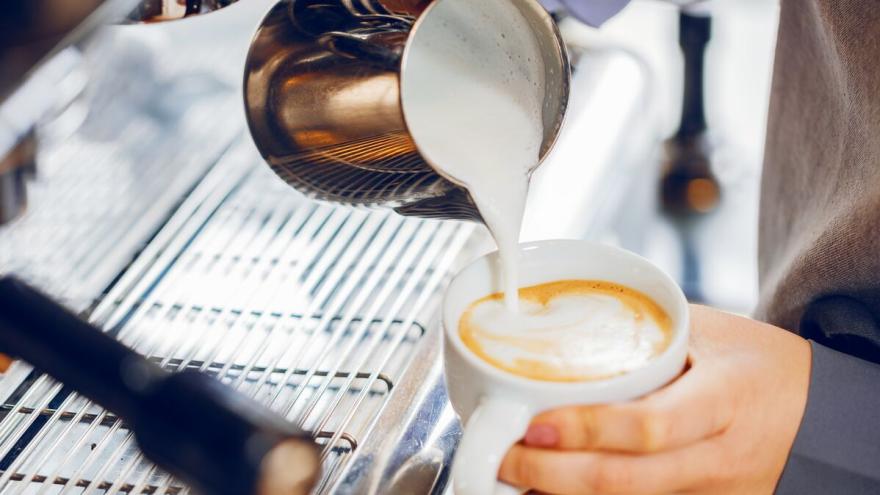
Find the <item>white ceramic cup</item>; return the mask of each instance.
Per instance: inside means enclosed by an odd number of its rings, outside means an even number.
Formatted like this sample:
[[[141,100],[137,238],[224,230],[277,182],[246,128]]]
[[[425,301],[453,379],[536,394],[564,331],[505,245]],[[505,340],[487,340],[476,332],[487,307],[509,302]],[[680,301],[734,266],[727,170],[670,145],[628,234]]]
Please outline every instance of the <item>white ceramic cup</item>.
[[[443,303],[444,353],[447,386],[452,405],[466,427],[453,464],[453,487],[455,495],[486,495],[494,493],[509,493],[510,488],[496,481],[498,469],[507,450],[523,437],[530,421],[536,414],[563,406],[606,403],[636,399],[667,384],[681,372],[686,362],[689,322],[687,301],[677,284],[665,273],[645,259],[624,250],[587,241],[554,240],[523,244],[520,255],[520,286],[524,287],[561,280],[602,280],[621,284],[646,294],[666,310],[672,321],[672,337],[668,349],[643,367],[615,377],[593,381],[575,382],[552,382],[529,379],[499,369],[484,361],[467,348],[460,338],[458,328],[460,317],[469,305],[479,298],[501,291],[501,265],[496,252],[479,259],[460,272],[450,284]]]

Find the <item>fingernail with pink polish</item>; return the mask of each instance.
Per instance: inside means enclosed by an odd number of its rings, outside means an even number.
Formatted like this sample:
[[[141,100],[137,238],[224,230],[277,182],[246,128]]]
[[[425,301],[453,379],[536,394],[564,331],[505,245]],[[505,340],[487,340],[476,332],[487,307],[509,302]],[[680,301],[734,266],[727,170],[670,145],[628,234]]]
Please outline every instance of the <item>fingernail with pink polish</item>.
[[[529,426],[524,439],[526,445],[536,447],[553,447],[557,445],[559,441],[559,435],[555,427],[548,425],[534,424]]]

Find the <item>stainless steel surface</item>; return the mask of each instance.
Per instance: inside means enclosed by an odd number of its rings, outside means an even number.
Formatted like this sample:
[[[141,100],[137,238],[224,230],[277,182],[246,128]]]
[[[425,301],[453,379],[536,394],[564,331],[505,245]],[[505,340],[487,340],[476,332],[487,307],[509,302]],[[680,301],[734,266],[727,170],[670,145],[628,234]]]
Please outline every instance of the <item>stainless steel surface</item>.
[[[26,189],[26,180],[33,177],[36,170],[36,136],[32,133],[26,137],[20,140],[16,146],[4,157],[0,157],[0,225],[8,222],[19,216],[27,206]]]
[[[75,47],[68,47],[55,54],[52,58],[33,70],[23,85],[15,90],[4,100],[0,100],[0,206],[0,226],[11,221],[23,213],[27,204],[27,184],[37,174],[38,149],[39,138],[37,127],[70,104],[83,90],[84,85],[80,72],[81,54]]]
[[[151,69],[150,47],[128,36],[107,34],[101,40],[114,49],[101,54],[99,67],[85,71],[92,78],[86,90],[70,90],[79,97],[60,114],[38,130],[41,140],[37,157],[40,162],[36,176],[28,185],[30,207],[19,219],[0,227],[0,273],[12,272],[55,297],[76,311],[83,311],[96,302],[155,231],[159,229],[182,198],[243,129],[215,116],[234,115],[237,107],[232,88],[224,88],[211,73],[188,71],[189,59],[184,56],[163,59],[165,70],[175,69],[174,85]],[[36,82],[54,83],[56,91],[66,86],[81,87],[83,74],[71,71],[64,77],[40,77]],[[65,58],[75,58],[68,63],[54,59],[47,68],[80,69],[83,55],[64,52]],[[201,53],[203,58],[217,60],[224,53],[208,50]],[[22,101],[13,108],[33,108],[27,99]]]
[[[399,383],[387,407],[389,412],[377,421],[375,429],[386,433],[363,445],[356,453],[345,476],[336,481],[330,492],[342,494],[365,494],[408,493],[417,494],[442,493],[449,483],[448,468],[461,435],[460,423],[448,400],[443,375],[439,329],[434,330],[434,345],[427,345],[416,355],[411,369]]]
[[[35,172],[37,162],[35,128],[52,110],[64,105],[70,97],[56,78],[73,70],[65,65],[70,63],[73,44],[82,40],[101,24],[120,17],[133,5],[133,0],[86,0],[75,2],[67,2],[56,0],[28,0],[24,1],[7,1],[0,8],[0,126],[0,226],[18,217],[27,205],[27,181]]]
[[[313,204],[294,194],[258,163],[245,151],[231,154],[208,175],[90,318],[114,332],[122,341],[170,369],[198,368],[254,397],[311,431],[324,446],[325,491],[343,471],[353,451],[370,438],[371,429],[418,348],[435,344],[428,326],[440,285],[448,277],[473,226],[403,218],[386,211],[367,212]],[[180,485],[142,460],[123,424],[42,376],[28,381],[3,380],[0,393],[7,412],[0,426],[0,454],[6,467],[0,485],[11,493],[25,493],[28,485],[44,480],[65,486],[67,492],[77,483],[136,492],[153,485],[161,493],[182,489]],[[21,375],[24,365],[18,363],[9,377]]]
[[[400,98],[400,73],[406,70],[405,50],[422,23],[430,22],[432,2],[424,0],[376,0],[355,2],[348,0],[283,0],[268,13],[254,38],[246,64],[244,86],[246,112],[251,133],[266,161],[283,180],[304,192],[322,199],[351,204],[388,204],[402,214],[444,218],[481,219],[466,190],[441,176],[419,152],[406,123]],[[569,78],[568,61],[556,25],[536,0],[518,0],[514,3],[533,30],[543,52],[547,83],[544,88],[544,139],[540,158],[548,153],[560,129],[568,98]]]
[[[0,226],[22,214],[27,203],[26,179],[33,174],[38,159],[33,142],[36,128],[68,104],[73,96],[67,91],[71,88],[59,79],[75,71],[69,66],[81,45],[101,26],[128,18],[135,21],[151,21],[168,20],[215,11],[231,4],[237,0],[188,0],[182,5],[175,0],[81,0],[74,2],[59,0],[11,0],[0,6],[0,127]]]

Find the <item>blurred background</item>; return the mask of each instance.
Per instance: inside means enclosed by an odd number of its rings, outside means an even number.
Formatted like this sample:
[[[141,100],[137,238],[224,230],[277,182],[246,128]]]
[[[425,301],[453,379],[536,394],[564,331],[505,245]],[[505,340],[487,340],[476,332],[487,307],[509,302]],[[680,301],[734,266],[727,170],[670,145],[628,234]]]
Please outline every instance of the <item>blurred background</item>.
[[[624,245],[655,261],[681,282],[689,277],[687,292],[700,302],[748,315],[758,296],[757,265],[757,228],[760,179],[778,14],[778,2],[761,0],[721,1],[711,2],[712,31],[705,55],[705,104],[711,168],[721,187],[720,199],[715,210],[686,219],[684,229],[676,217],[662,213],[658,195],[662,164],[668,156],[661,142],[676,133],[682,114],[684,61],[678,41],[679,11],[671,5],[652,1],[636,1],[598,31],[563,21],[564,32],[573,40],[597,50],[621,51],[636,59],[637,65],[625,58],[617,59],[598,88],[580,88],[592,98],[578,114],[570,114],[565,139],[581,144],[580,150],[564,141],[544,169],[539,171],[529,207],[540,210],[526,221],[526,238],[552,237],[552,210],[565,208],[564,204],[553,205],[560,186],[541,188],[541,174],[551,175],[553,166],[564,170],[566,175],[586,174],[582,182],[559,180],[558,184],[575,184],[564,194],[578,196],[577,188],[587,184],[584,202],[609,194],[612,209],[586,234]],[[603,200],[583,208],[594,213],[604,210]],[[589,162],[596,157],[607,169],[605,178],[594,171],[602,167]],[[582,94],[573,93],[573,107],[577,110]]]

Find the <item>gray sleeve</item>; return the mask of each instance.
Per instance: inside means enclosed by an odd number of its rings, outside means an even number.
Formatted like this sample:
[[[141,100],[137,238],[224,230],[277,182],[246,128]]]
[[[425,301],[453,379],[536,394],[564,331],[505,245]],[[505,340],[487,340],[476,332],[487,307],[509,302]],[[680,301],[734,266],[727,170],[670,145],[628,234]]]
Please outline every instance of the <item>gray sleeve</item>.
[[[806,410],[789,459],[777,488],[777,495],[789,495],[837,494],[843,495],[880,493],[880,401],[880,366],[811,342],[813,352],[810,388]]]
[[[565,9],[580,20],[592,26],[597,27],[618,13],[628,4],[630,0],[541,0],[541,3],[549,10],[553,11],[561,8]]]

